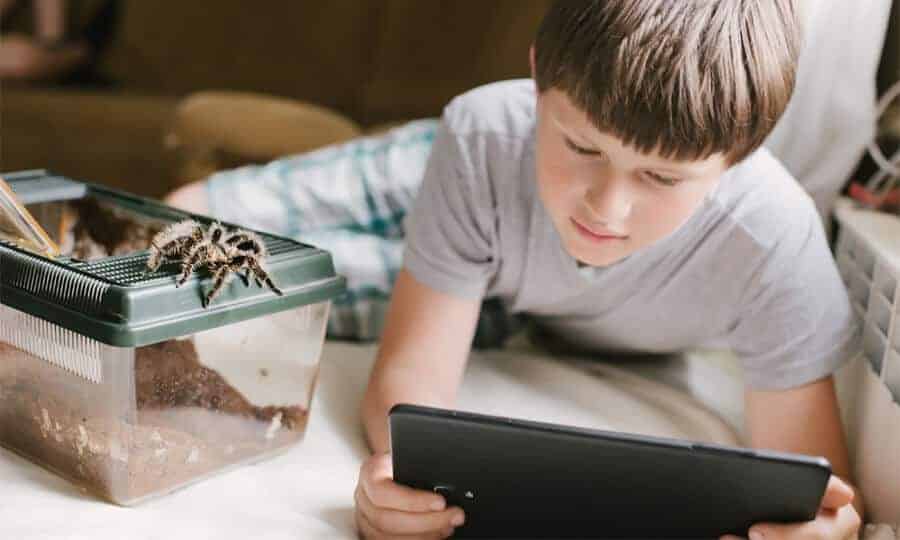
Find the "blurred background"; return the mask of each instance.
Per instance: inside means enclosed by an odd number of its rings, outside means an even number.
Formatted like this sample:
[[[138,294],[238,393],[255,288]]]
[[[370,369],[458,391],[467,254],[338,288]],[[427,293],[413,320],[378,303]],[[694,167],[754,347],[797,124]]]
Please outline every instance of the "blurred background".
[[[274,0],[250,3],[245,0],[188,1],[180,0],[55,0],[64,3],[66,38],[49,48],[62,52],[66,43],[87,43],[83,60],[33,78],[7,74],[3,79],[0,115],[0,171],[44,167],[74,178],[106,184],[157,197],[179,184],[221,168],[297,152],[413,118],[436,116],[451,97],[482,83],[528,75],[527,50],[549,0],[344,0],[314,1]],[[3,46],[13,37],[36,35],[37,11],[30,1],[0,1],[0,8],[12,4],[2,16]]]
[[[408,119],[439,115],[449,98],[486,82],[528,75],[527,51],[541,17],[552,0],[271,0],[251,3],[241,0],[0,0],[0,171],[45,167],[73,178],[105,184],[144,195],[159,196],[184,183],[220,169],[308,150],[362,133],[375,132]],[[900,77],[900,41],[895,4],[879,72],[880,91]]]

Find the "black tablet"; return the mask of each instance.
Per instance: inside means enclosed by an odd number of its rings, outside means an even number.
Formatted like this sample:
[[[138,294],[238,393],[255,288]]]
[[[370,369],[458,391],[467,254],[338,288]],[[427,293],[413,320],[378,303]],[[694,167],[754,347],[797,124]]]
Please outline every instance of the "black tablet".
[[[727,533],[746,537],[749,526],[761,521],[782,522],[808,521],[815,517],[832,469],[825,458],[737,448],[579,428],[419,406],[400,404],[390,410],[390,432],[395,482],[416,488],[432,490],[445,496],[449,504],[464,508],[467,520],[454,536],[464,538],[716,538]]]

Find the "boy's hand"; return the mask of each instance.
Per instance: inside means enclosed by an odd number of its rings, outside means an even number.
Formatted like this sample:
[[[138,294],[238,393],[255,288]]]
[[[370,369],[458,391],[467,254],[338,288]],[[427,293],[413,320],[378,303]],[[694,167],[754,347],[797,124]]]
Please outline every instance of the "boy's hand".
[[[760,523],[751,527],[749,531],[749,540],[783,540],[802,539],[843,540],[857,537],[861,524],[861,519],[857,511],[852,504],[854,496],[853,489],[836,476],[832,475],[830,479],[818,513],[815,519],[808,522],[792,524]],[[738,537],[724,536],[719,540],[733,540]]]
[[[356,508],[355,517],[357,528],[361,536],[367,540],[395,538],[412,539],[442,539],[451,536],[455,528],[463,523],[464,513],[459,507],[446,508],[446,503],[443,497],[429,491],[415,489],[394,483],[391,454],[372,455],[362,464],[358,483],[355,493]]]

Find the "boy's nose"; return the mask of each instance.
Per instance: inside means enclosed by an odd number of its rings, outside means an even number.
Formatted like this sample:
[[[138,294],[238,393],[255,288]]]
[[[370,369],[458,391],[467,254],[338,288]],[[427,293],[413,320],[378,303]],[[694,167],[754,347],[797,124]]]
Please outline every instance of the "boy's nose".
[[[631,196],[625,182],[616,179],[612,179],[589,187],[585,195],[585,202],[591,215],[587,216],[598,222],[604,222],[612,226],[619,226],[625,222],[630,215],[632,204]]]

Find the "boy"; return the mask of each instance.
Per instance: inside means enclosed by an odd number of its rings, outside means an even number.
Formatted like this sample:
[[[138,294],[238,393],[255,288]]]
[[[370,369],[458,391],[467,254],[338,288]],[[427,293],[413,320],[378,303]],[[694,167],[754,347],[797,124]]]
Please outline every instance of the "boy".
[[[548,11],[530,52],[533,80],[492,84],[460,96],[449,105],[436,132],[421,188],[406,224],[406,244],[378,354],[361,410],[373,455],[362,465],[356,495],[356,523],[365,538],[444,538],[466,517],[434,493],[409,489],[392,482],[386,418],[390,407],[401,401],[453,408],[483,298],[499,298],[511,312],[526,313],[541,332],[560,344],[591,351],[671,352],[704,345],[728,345],[740,357],[747,385],[745,417],[751,446],[827,456],[835,470],[817,519],[807,524],[756,524],[749,532],[750,538],[851,538],[859,530],[861,502],[847,483],[849,466],[831,374],[854,352],[858,332],[813,202],[761,144],[787,105],[794,83],[799,36],[796,8],[792,0],[612,0],[560,1]],[[185,191],[171,200],[182,204],[192,195]]]

